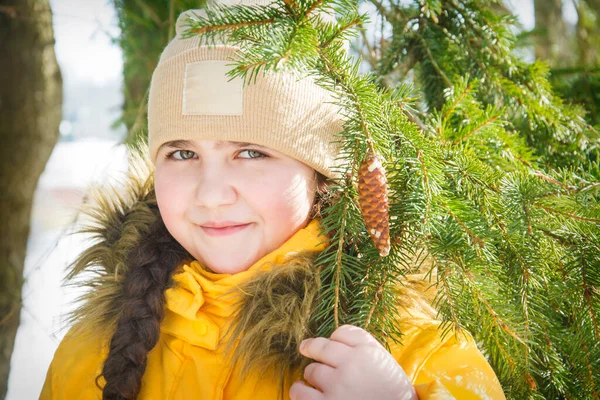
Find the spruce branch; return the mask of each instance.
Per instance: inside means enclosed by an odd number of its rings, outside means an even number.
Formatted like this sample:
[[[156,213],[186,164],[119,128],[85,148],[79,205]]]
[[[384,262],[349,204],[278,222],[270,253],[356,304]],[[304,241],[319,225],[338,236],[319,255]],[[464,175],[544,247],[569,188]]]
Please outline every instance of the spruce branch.
[[[470,93],[473,87],[473,81],[469,81],[460,92],[457,96],[448,96],[454,98],[451,104],[446,103],[443,108],[443,113],[441,117],[442,120],[448,120],[449,116],[453,113],[455,109],[462,101],[467,94]],[[454,92],[455,86],[453,85],[449,85],[450,89],[449,92]]]
[[[538,170],[534,170],[533,173],[536,176],[544,180],[545,181],[557,186],[561,187],[573,193],[581,189],[557,180],[557,179],[551,177]],[[525,164],[529,166],[531,167],[530,163]]]
[[[374,297],[373,302],[366,318],[365,325],[364,324],[365,330],[369,328],[373,315],[377,306],[381,300],[383,296],[383,292],[386,284],[389,271],[385,270],[382,277],[380,282],[375,291],[373,295]]]
[[[441,286],[442,290],[436,296],[434,303],[441,312],[449,313],[450,319],[443,323],[443,334],[445,335],[449,329],[457,333],[461,331],[462,327],[459,321],[458,314],[454,302],[454,297],[451,291],[451,286],[449,282],[450,273],[449,269],[444,268],[443,274],[438,274],[438,280],[436,284],[439,288]]]
[[[324,71],[327,75],[329,77],[339,84],[340,89],[346,94],[353,103],[355,107],[355,110],[359,120],[361,129],[364,134],[369,150],[376,154],[377,152],[374,148],[374,143],[366,116],[362,106],[362,103],[360,98],[352,86],[348,84],[349,80],[345,72],[338,69],[336,67],[331,61],[329,57],[322,51],[319,53],[324,65]],[[358,160],[354,160],[355,164]]]
[[[219,25],[207,26],[199,28],[191,29],[190,32],[197,34],[204,34],[222,31],[230,30],[234,30],[245,27],[250,27],[254,26],[272,24],[274,21],[274,19],[265,19],[267,20],[254,21],[242,22],[230,24],[223,25]]]
[[[293,0],[283,0],[288,11],[288,12],[293,13],[294,13],[299,10],[299,7],[297,3]]]
[[[339,237],[337,245],[336,260],[336,268],[334,285],[335,295],[334,306],[333,310],[334,316],[334,325],[336,329],[340,326],[339,319],[340,296],[341,276],[343,267],[342,262],[342,258],[344,247],[344,242],[346,226],[346,215],[347,209],[345,205],[342,214],[342,218],[340,226]]]
[[[328,39],[324,42],[320,44],[320,47],[323,48],[329,47],[333,41],[343,36],[343,33],[347,31],[356,26],[361,26],[364,22],[364,17],[360,16],[345,24],[336,31],[334,35],[333,35]]]
[[[298,71],[316,78],[316,83],[331,91],[347,120],[340,135],[342,169],[331,190],[339,197],[323,214],[322,224],[332,243],[318,258],[323,285],[314,318],[320,336],[328,335],[343,322],[366,327],[381,341],[401,335],[390,310],[394,309],[393,287],[402,280],[404,272],[416,269],[406,255],[420,247],[432,260],[429,276],[435,274],[437,294],[434,301],[443,321],[442,332],[472,330],[507,390],[515,399],[531,396],[554,398],[575,393],[593,396],[600,381],[600,347],[598,342],[599,280],[598,261],[600,250],[593,242],[600,236],[599,185],[592,161],[584,168],[578,161],[557,168],[552,162],[560,157],[570,157],[580,144],[596,146],[577,110],[561,103],[549,87],[544,66],[520,63],[512,56],[512,37],[507,28],[508,18],[494,16],[487,8],[494,2],[452,0],[445,2],[423,0],[406,9],[401,6],[387,17],[394,26],[394,36],[386,50],[399,52],[408,45],[421,74],[415,83],[426,95],[423,104],[412,100],[405,89],[392,90],[378,86],[376,74],[358,75],[359,63],[350,61],[341,43],[362,27],[363,18],[347,2],[284,0],[265,11],[239,9],[209,22],[218,25],[250,55],[236,60],[239,76],[256,76],[258,70]],[[357,205],[356,180],[359,165],[368,151],[379,152],[386,157],[390,195],[390,236],[394,239],[388,260],[380,258],[368,237]],[[333,6],[343,15],[336,23],[326,23],[310,16]],[[559,153],[543,152],[530,141],[534,137],[545,145],[560,143]],[[404,56],[384,54],[386,60],[396,60]],[[205,30],[204,35],[217,34],[218,30]],[[254,21],[255,25],[235,25]]]
[[[593,365],[588,355],[588,348],[587,344],[584,344],[584,348],[583,348],[586,355],[585,358],[586,362],[585,364],[587,371],[589,379],[589,381],[592,387],[592,395],[594,400],[600,399],[600,393],[597,388],[595,382],[594,366]]]
[[[499,115],[494,115],[482,122],[468,131],[467,133],[460,137],[456,139],[452,142],[452,145],[456,145],[463,141],[467,139],[478,131],[487,126],[491,124],[499,118]]]
[[[319,7],[320,7],[323,2],[323,0],[318,0],[314,2],[304,13],[305,16],[308,16],[315,10]]]
[[[531,221],[529,208],[527,204],[528,203],[524,201],[522,204],[523,209],[523,213],[527,227],[527,235],[532,236],[533,234],[533,230]]]
[[[587,268],[584,267],[582,273],[582,280],[584,287],[583,293],[583,297],[587,304],[587,310],[590,316],[596,341],[600,341],[600,329],[598,321],[598,317],[593,303],[594,297],[599,295],[598,290],[594,286],[589,284],[587,274]],[[582,264],[585,265],[586,261],[582,259]]]
[[[481,248],[485,247],[485,242],[481,238],[474,234],[468,226],[454,213],[445,205],[441,203],[441,206],[459,225],[465,232],[473,243],[477,246]]]
[[[440,67],[433,56],[431,51],[424,38],[420,34],[418,37],[423,48],[431,64],[435,70],[442,79],[447,87],[452,87],[453,85],[451,81]]]
[[[533,205],[546,211],[553,214],[557,214],[564,215],[570,218],[571,219],[600,224],[600,219],[596,218],[589,218],[563,211],[552,208],[553,207],[546,206],[538,202],[534,202]]]
[[[414,115],[414,113],[409,110],[406,110],[402,109],[402,111],[409,121],[419,127],[423,132],[427,132],[433,134],[437,133],[431,129],[430,126],[426,125],[418,116]]]
[[[475,289],[477,295],[477,299],[484,305],[488,312],[492,317],[496,325],[503,331],[509,335],[518,342],[524,346],[528,346],[527,345],[524,340],[511,328],[509,324],[504,321],[492,307],[487,300],[479,290]],[[476,288],[477,286],[475,282],[474,283],[471,278],[471,284]],[[501,350],[503,346],[496,342]],[[503,350],[504,354],[508,354],[507,350]]]

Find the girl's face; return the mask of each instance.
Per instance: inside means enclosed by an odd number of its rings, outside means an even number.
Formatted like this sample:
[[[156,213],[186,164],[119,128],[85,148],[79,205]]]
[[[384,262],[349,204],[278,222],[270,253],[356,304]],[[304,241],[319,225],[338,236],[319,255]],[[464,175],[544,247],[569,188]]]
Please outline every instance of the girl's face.
[[[155,172],[155,187],[158,205],[166,227],[175,239],[198,261],[215,272],[232,274],[246,270],[261,258],[279,247],[300,229],[307,225],[316,190],[315,172],[312,168],[297,160],[276,151],[253,144],[210,140],[170,141],[162,145],[158,153]]]

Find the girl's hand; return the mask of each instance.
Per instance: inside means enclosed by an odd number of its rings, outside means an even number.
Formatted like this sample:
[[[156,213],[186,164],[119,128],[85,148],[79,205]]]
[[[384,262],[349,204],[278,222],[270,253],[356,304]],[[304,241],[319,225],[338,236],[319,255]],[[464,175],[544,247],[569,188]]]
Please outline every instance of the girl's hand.
[[[304,377],[314,388],[310,387],[301,381],[294,382],[290,390],[290,397],[294,400],[318,400],[329,399],[350,400],[354,399],[403,400],[418,400],[415,390],[404,371],[391,355],[374,337],[364,330],[358,327],[350,325],[344,325],[335,330],[329,339],[319,337],[304,340],[300,345],[300,353],[317,361],[308,365],[304,372]]]

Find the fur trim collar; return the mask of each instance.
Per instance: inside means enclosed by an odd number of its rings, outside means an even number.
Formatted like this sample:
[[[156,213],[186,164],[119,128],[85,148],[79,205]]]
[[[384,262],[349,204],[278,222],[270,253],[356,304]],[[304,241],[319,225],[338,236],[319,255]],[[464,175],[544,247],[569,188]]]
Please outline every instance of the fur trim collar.
[[[76,332],[81,335],[93,334],[109,339],[114,332],[125,301],[122,288],[128,270],[127,259],[140,244],[160,216],[154,192],[152,165],[141,156],[134,156],[127,175],[118,187],[91,187],[86,196],[86,201],[82,206],[80,212],[83,219],[82,225],[74,233],[90,235],[92,244],[85,248],[70,266],[65,280],[67,285],[84,289],[85,293],[77,299],[78,304],[75,310],[66,315],[65,319],[68,325],[72,325]]]
[[[83,251],[71,266],[67,279],[71,285],[88,289],[79,299],[80,303],[77,309],[67,316],[67,321],[73,325],[77,335],[100,335],[107,345],[115,330],[126,300],[123,295],[123,284],[129,271],[128,260],[160,217],[154,192],[152,166],[141,156],[133,158],[131,168],[121,190],[113,188],[93,190],[89,195],[90,201],[82,210],[89,219],[86,225],[77,232],[92,234],[93,244]],[[309,321],[319,292],[319,271],[314,264],[318,252],[307,251],[298,253],[283,265],[261,272],[234,289],[242,293],[235,305],[234,318],[225,335],[226,341],[222,344],[234,363],[241,362],[243,374],[257,373],[260,377],[275,373],[281,389],[295,378],[308,362],[297,350],[299,342],[314,335],[314,330]]]

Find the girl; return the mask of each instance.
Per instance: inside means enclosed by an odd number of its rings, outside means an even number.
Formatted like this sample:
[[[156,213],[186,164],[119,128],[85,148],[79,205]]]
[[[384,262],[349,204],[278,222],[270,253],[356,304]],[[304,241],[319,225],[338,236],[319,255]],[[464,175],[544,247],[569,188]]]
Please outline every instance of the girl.
[[[300,80],[283,73],[265,74],[248,86],[226,77],[228,60],[237,49],[225,42],[209,48],[196,37],[185,39],[180,36],[187,18],[202,11],[192,10],[178,17],[176,38],[165,48],[152,78],[149,100],[149,157],[155,169],[148,179],[132,179],[127,188],[129,199],[101,196],[95,212],[97,242],[83,253],[75,263],[69,277],[92,275],[83,283],[91,288],[72,318],[74,325],[56,350],[40,399],[274,399],[281,395],[295,399],[504,399],[497,377],[470,337],[441,337],[425,294],[418,291],[416,284],[403,286],[402,346],[390,343],[390,352],[362,328],[347,325],[339,327],[329,338],[311,337],[310,315],[319,291],[318,271],[314,264],[315,256],[329,244],[320,227],[320,208],[328,206],[327,185],[340,150],[334,145],[335,136],[342,128],[341,116],[328,93],[308,78]]]

